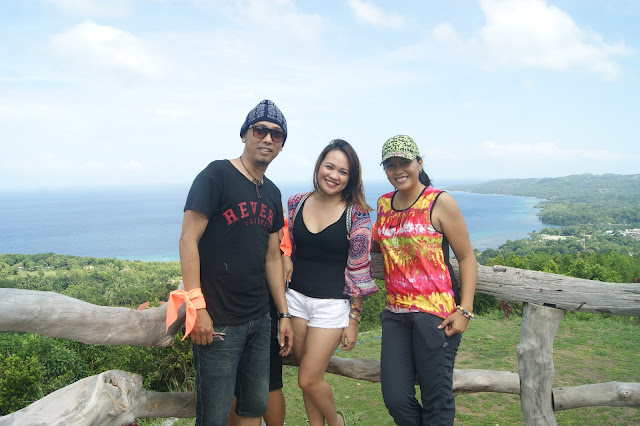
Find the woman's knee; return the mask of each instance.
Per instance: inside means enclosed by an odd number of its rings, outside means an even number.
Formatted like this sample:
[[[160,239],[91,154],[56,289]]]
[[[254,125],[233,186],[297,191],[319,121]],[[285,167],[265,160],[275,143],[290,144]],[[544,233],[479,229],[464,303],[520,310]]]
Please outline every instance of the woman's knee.
[[[298,385],[303,391],[307,392],[311,392],[319,386],[324,380],[323,374],[319,376],[311,374],[307,374],[303,371],[299,371],[298,380]]]

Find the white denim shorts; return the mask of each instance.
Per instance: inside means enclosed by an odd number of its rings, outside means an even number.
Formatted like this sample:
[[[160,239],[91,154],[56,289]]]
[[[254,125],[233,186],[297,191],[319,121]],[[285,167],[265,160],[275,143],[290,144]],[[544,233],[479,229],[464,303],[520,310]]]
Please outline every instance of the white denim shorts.
[[[287,289],[286,296],[289,313],[293,316],[304,319],[308,321],[308,327],[313,327],[333,329],[344,328],[349,325],[350,304],[349,299],[326,299],[309,297],[296,291],[291,289]]]

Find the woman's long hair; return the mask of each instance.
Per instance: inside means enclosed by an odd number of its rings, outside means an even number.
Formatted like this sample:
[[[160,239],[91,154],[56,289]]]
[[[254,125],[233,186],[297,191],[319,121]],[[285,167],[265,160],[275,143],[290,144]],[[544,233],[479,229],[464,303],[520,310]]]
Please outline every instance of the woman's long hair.
[[[313,177],[313,186],[315,191],[320,191],[319,187],[317,177],[321,164],[329,152],[336,150],[343,152],[347,156],[349,167],[349,176],[347,184],[341,195],[344,202],[348,205],[355,204],[365,211],[371,211],[373,210],[366,202],[364,187],[362,180],[362,174],[359,159],[353,147],[347,142],[341,139],[334,139],[325,147],[318,157],[315,167]]]
[[[423,163],[422,168],[421,170],[418,177],[419,177],[419,181],[427,187],[431,185],[431,181],[429,177],[425,171],[424,170],[424,160]],[[417,156],[416,160],[418,161],[422,160],[422,158]]]

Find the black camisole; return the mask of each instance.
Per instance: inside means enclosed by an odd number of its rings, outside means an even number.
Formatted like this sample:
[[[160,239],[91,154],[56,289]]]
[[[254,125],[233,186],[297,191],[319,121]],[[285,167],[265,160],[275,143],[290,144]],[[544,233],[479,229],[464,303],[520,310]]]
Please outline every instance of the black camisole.
[[[304,221],[302,212],[304,204],[298,213],[294,223],[293,234],[296,248],[293,274],[290,284],[290,288],[309,297],[331,299],[346,299],[350,298],[343,293],[345,284],[345,269],[348,256],[349,242],[347,238],[346,215],[346,208],[340,219],[316,234],[309,231]]]

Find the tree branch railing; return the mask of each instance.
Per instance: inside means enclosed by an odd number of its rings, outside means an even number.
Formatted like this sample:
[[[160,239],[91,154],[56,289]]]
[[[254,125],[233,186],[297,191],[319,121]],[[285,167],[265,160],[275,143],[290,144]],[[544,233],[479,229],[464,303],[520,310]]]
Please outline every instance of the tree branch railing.
[[[554,411],[591,406],[640,406],[640,384],[614,382],[568,387],[553,388],[553,339],[566,310],[640,317],[640,284],[607,283],[501,266],[490,267],[478,266],[477,292],[491,295],[500,299],[524,304],[521,340],[516,349],[519,371],[513,372],[467,369],[454,369],[454,393],[494,392],[519,394],[526,425],[556,424]],[[51,337],[66,338],[89,344],[170,347],[173,343],[173,337],[185,321],[184,306],[180,310],[177,320],[165,334],[166,305],[141,311],[125,308],[97,306],[56,293],[0,288],[0,331],[32,332]],[[168,393],[145,391],[140,375],[117,370],[112,370],[84,379],[56,391],[20,410],[0,418],[0,426],[14,424],[130,424],[138,417],[195,417],[195,398],[193,393],[184,392]],[[345,359],[333,356],[326,371],[347,377],[376,382],[380,380],[379,360]],[[372,253],[374,277],[383,279],[381,255]],[[283,361],[289,365],[297,365],[295,358],[290,356]],[[457,274],[458,266],[454,259],[452,265]]]

